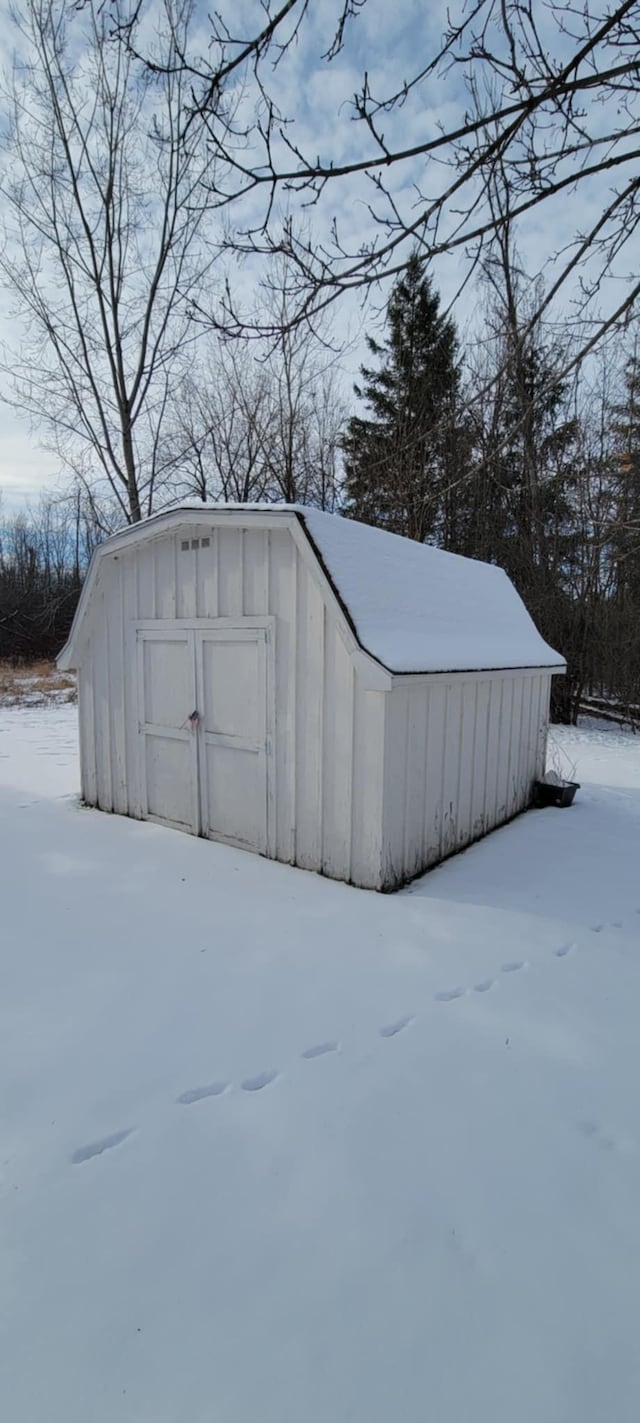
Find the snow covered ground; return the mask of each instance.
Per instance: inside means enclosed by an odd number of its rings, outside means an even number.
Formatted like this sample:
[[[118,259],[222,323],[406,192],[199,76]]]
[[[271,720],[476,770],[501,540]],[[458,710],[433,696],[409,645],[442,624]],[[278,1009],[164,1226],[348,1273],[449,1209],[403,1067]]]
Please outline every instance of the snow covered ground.
[[[555,732],[583,785],[572,809],[531,812],[392,898],[376,896],[173,832],[82,809],[78,804],[74,707],[0,710],[0,1417],[8,1423],[419,1423],[636,1423],[640,1413],[640,738],[609,731]]]

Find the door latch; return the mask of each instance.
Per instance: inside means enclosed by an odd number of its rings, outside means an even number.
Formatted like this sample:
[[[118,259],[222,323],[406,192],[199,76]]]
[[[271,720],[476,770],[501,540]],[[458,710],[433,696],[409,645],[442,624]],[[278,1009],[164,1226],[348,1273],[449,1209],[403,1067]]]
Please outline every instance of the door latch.
[[[201,719],[198,710],[195,708],[188,718],[188,723],[192,732],[197,730],[199,724]]]

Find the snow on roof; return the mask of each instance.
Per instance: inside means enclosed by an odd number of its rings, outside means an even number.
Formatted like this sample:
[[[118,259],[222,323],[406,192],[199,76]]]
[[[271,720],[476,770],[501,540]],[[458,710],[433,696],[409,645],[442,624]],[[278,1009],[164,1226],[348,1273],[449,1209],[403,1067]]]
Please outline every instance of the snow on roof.
[[[298,504],[223,504],[185,503],[171,507],[119,532],[96,550],[67,646],[60,655],[59,665],[68,665],[75,633],[84,611],[98,560],[115,544],[139,539],[188,513],[204,519],[227,514],[297,519],[317,554],[354,629],[361,647],[392,673],[444,672],[544,667],[564,669],[564,659],[543,640],[508,576],[498,567],[451,553],[336,515]]]
[[[526,667],[564,667],[563,658],[544,642],[508,576],[498,567],[452,554],[345,518],[302,507],[299,514],[354,625],[361,645],[392,672],[425,672]]]

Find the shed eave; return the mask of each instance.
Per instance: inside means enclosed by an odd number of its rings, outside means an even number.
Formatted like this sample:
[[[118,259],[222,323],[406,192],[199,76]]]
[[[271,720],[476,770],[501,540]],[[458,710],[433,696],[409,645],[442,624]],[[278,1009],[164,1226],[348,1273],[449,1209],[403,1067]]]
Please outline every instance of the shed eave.
[[[416,669],[409,671],[399,671],[386,668],[395,683],[410,682],[417,679],[478,677],[505,674],[526,674],[537,675],[544,673],[555,675],[565,675],[567,670],[566,662],[560,661],[556,663],[495,665],[491,666],[472,666],[464,668],[452,668]]]

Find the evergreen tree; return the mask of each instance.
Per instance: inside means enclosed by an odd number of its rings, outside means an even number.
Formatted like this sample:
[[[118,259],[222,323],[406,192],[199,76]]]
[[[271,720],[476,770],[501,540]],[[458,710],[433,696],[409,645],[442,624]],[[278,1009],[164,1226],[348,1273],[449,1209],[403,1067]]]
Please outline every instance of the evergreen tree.
[[[612,517],[610,535],[605,553],[610,576],[610,594],[606,609],[608,625],[603,643],[604,679],[609,690],[615,688],[615,696],[636,713],[640,702],[640,356],[637,343],[625,365],[622,399],[610,407]]]
[[[640,614],[640,354],[636,348],[626,364],[624,380],[625,390],[623,401],[612,408],[612,434],[617,475],[614,482],[616,498],[616,525],[612,547],[616,595],[623,605],[629,601],[634,604],[636,611]]]
[[[377,368],[361,367],[362,384],[354,387],[356,395],[366,403],[369,415],[351,417],[344,439],[345,481],[349,512],[354,517],[421,541],[441,535],[448,480],[458,464],[458,431],[456,409],[459,381],[457,362],[457,338],[454,323],[440,314],[440,300],[418,254],[414,252],[390,295],[386,313],[387,336],[381,344],[369,335],[367,347],[378,363]]]
[[[487,428],[480,432],[481,469],[477,471],[491,487],[490,498],[485,498],[485,525],[478,509],[477,534],[484,533],[483,548],[478,544],[474,554],[500,564],[515,581],[526,601],[540,605],[562,582],[562,573],[570,556],[572,540],[572,487],[576,476],[575,451],[577,428],[569,407],[570,389],[556,374],[553,349],[531,340],[521,347],[507,337],[500,352],[498,377],[488,400]]]

